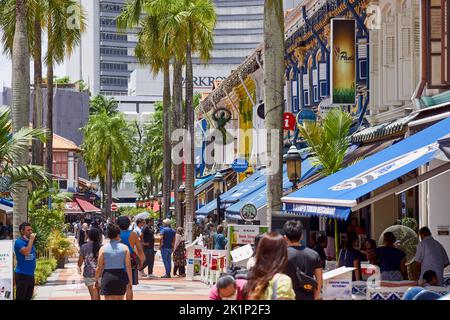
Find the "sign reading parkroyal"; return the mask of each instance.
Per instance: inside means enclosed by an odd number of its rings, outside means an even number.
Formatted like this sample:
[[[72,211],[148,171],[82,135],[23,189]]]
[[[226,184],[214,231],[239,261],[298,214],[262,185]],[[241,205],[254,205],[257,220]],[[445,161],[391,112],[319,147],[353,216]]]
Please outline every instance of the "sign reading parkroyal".
[[[0,243],[0,300],[13,300],[13,241],[9,240],[1,240]]]
[[[331,69],[331,104],[350,105],[354,105],[356,98],[356,24],[355,20],[349,19],[341,19],[337,18],[331,20],[331,46],[332,50]]]

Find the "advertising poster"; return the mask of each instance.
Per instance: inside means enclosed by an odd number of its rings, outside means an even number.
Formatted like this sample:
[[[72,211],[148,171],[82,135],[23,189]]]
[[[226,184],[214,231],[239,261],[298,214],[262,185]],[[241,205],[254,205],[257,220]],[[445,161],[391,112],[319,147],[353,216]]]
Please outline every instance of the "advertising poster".
[[[331,19],[331,46],[332,50],[331,69],[331,92],[332,104],[338,104],[351,105],[355,104],[356,94],[356,24],[355,20],[339,19]]]
[[[9,240],[1,240],[0,243],[0,300],[13,300],[13,242]]]

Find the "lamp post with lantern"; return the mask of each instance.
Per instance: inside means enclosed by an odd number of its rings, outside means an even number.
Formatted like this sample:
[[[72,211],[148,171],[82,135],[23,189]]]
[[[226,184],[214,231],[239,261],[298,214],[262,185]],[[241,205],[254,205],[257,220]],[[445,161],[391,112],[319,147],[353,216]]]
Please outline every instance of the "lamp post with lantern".
[[[159,207],[159,219],[162,220],[162,209],[161,211],[162,202],[163,194],[161,190],[157,195],[157,199]]]
[[[178,196],[180,203],[180,212],[181,214],[180,221],[182,225],[182,227],[184,227],[185,211],[184,213],[185,208],[184,207],[184,203],[186,195],[186,192],[184,184],[183,184],[178,188],[178,192],[179,198]]]
[[[295,146],[296,145],[292,145],[289,150],[286,156],[287,174],[289,179],[293,184],[293,189],[295,190],[296,185],[301,179],[301,163],[302,161],[301,156],[298,150]]]
[[[217,224],[218,226],[221,222],[222,218],[221,211],[221,201],[220,197],[221,195],[224,191],[225,179],[223,175],[219,172],[217,172],[213,179],[214,189],[217,200]]]

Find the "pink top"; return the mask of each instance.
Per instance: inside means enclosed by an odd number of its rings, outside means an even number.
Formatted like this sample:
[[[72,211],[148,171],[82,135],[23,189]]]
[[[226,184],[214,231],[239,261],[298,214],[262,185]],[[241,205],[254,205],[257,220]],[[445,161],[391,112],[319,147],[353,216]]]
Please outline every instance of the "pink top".
[[[244,288],[247,282],[247,280],[242,279],[238,279],[234,281],[236,281],[237,291],[237,300],[244,300],[243,293]],[[211,289],[209,297],[209,300],[221,300],[216,285],[214,285]]]

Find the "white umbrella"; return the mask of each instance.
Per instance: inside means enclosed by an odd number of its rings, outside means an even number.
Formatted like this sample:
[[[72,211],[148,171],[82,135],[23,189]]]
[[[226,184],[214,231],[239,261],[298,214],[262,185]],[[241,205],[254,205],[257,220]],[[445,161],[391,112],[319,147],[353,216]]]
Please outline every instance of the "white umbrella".
[[[150,215],[150,213],[148,212],[144,212],[140,213],[135,216],[134,215],[133,221],[136,221],[138,219],[145,219],[149,217]]]

